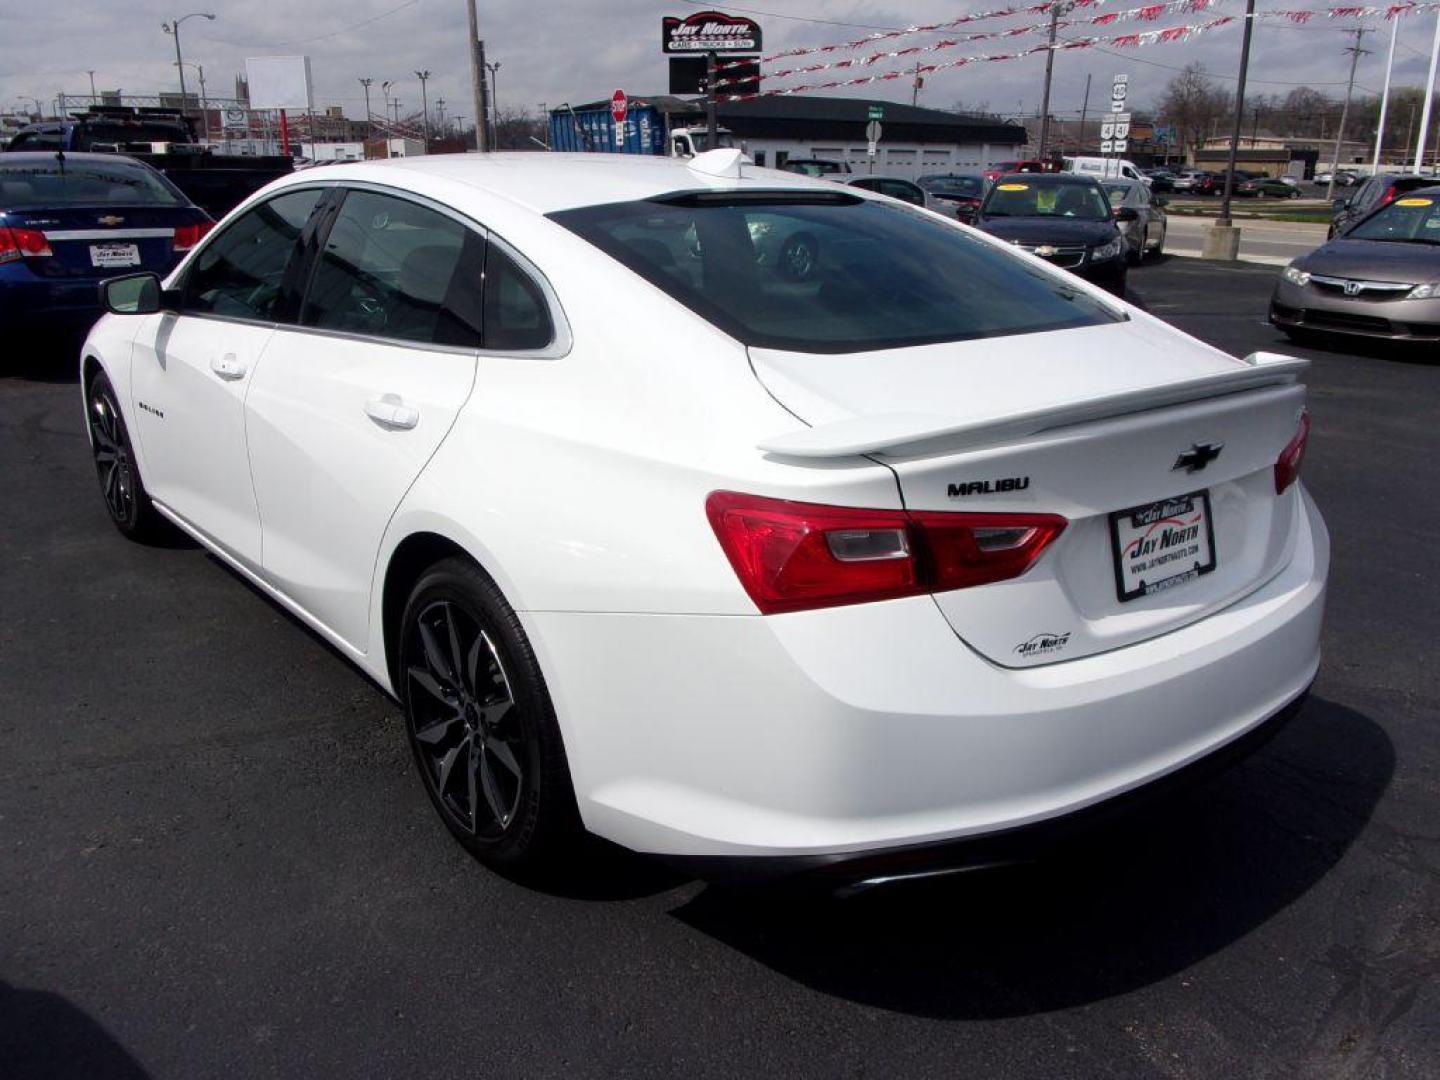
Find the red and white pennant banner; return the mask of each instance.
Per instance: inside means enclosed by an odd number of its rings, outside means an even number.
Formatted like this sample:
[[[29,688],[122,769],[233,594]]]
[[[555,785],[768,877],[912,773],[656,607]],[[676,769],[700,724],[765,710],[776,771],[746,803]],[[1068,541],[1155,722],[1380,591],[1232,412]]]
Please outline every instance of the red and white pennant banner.
[[[731,101],[747,100],[762,96],[781,96],[816,90],[839,88],[912,77],[974,64],[1015,60],[1045,51],[1050,47],[1043,42],[1014,53],[972,55],[903,70],[894,70],[846,79],[799,85],[762,93],[719,95],[720,100]],[[1204,23],[1176,26],[1163,29],[1114,35],[1079,38],[1057,43],[1054,49],[1062,51],[1105,45],[1121,48],[1180,42],[1243,20],[1236,16],[1222,16]],[[851,65],[843,61],[826,67],[836,68]]]
[[[1046,21],[1017,27],[969,33],[931,43],[875,52],[862,56],[765,72],[765,77],[772,80],[788,78],[828,70],[863,67],[894,59],[952,49],[971,42],[1023,36],[1048,30],[1051,23]],[[1056,25],[1061,29],[1082,25],[1106,25],[1129,20],[1152,21],[1169,12],[1194,13],[1212,8],[1218,0],[1168,0],[1168,2],[1156,3],[1081,20],[1059,20]],[[741,76],[718,79],[715,84],[717,90],[754,80]],[[717,70],[741,65],[731,63],[720,66]],[[755,61],[741,62],[750,65]],[[1057,50],[1064,46],[1057,44]]]

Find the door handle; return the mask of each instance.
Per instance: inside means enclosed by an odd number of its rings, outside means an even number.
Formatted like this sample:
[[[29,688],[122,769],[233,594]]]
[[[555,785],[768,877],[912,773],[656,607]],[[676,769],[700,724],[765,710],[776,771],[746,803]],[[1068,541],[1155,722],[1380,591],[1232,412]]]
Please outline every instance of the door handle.
[[[395,430],[409,430],[415,428],[419,419],[419,410],[407,405],[397,394],[385,394],[377,398],[372,398],[365,403],[365,412],[375,423],[383,428]]]
[[[234,353],[226,353],[221,357],[211,359],[210,366],[212,371],[222,379],[232,381],[243,378],[247,370],[246,365],[239,361]]]

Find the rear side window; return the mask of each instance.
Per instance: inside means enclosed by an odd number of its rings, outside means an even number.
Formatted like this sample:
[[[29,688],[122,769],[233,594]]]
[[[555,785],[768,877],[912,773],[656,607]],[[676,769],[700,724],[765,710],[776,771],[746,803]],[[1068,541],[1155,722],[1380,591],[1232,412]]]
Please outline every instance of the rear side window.
[[[547,302],[538,285],[497,245],[491,244],[486,260],[484,288],[484,343],[487,350],[504,351],[535,350],[545,348],[553,341],[554,331]]]
[[[453,218],[404,199],[368,191],[349,190],[331,228],[311,278],[301,316],[302,325],[432,345],[480,346],[480,283],[485,239]]]
[[[1025,262],[920,211],[845,194],[707,193],[562,211],[552,217],[732,336],[749,345],[808,352],[837,353],[1018,334],[1117,321],[1123,318],[1083,293],[1063,275]],[[1105,208],[1097,187],[1093,198]]]
[[[239,216],[211,240],[197,256],[185,278],[183,309],[187,312],[272,322],[278,315],[285,273],[299,249],[298,237],[323,193],[319,188],[291,192],[269,200]]]
[[[177,206],[187,203],[182,194],[155,171],[124,160],[112,162],[77,161],[72,157],[55,156],[18,163],[0,160],[0,187],[6,209],[128,206]]]

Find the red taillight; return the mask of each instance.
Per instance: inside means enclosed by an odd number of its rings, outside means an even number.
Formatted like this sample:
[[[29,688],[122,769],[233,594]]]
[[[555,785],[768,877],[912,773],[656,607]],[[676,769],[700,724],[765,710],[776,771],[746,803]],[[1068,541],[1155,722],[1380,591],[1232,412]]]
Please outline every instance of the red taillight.
[[[0,226],[0,264],[24,257],[49,257],[53,255],[48,240],[43,231],[29,228]]]
[[[717,538],[746,590],[762,613],[770,614],[946,591],[1009,579],[1024,573],[1066,526],[1065,519],[1047,514],[977,514],[853,509],[780,500],[718,490],[707,498],[706,511]]]
[[[177,226],[174,233],[173,248],[175,252],[185,251],[191,248],[213,228],[214,223],[210,221],[200,222],[200,223]]]
[[[1277,495],[1284,492],[1298,477],[1306,449],[1310,427],[1308,412],[1301,411],[1297,432],[1282,451],[1274,466],[1274,482]]]

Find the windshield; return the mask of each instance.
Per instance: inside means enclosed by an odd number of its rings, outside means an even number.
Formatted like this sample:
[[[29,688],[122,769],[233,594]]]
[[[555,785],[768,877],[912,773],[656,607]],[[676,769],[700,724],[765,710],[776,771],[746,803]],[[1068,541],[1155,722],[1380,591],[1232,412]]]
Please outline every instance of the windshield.
[[[843,166],[835,162],[815,160],[791,160],[784,165],[785,170],[812,177],[823,177],[843,172]]]
[[[983,195],[984,183],[983,178],[968,176],[926,176],[919,179],[918,184],[933,194],[942,195],[949,194],[975,196]]]
[[[993,188],[983,206],[983,214],[988,217],[1003,216],[1028,217],[1059,217],[1078,220],[1101,221],[1111,219],[1110,207],[1098,186],[1092,182],[1061,181],[1048,179],[1004,180]]]
[[[704,193],[562,211],[549,215],[727,333],[748,345],[815,353],[841,353],[1018,334],[1112,322],[1123,318],[1087,295],[1065,276],[1036,266],[919,210],[842,194],[757,192],[745,195]]]
[[[16,163],[0,160],[0,203],[8,210],[111,205],[138,206],[183,206],[186,200],[174,187],[152,170],[121,160],[99,163],[91,161],[79,162],[58,154],[42,159]]]
[[[1426,194],[1401,197],[1363,221],[1345,234],[1345,238],[1401,242],[1440,243],[1440,197]]]
[[[702,153],[710,149],[708,131],[702,130],[693,130],[690,136],[695,149],[696,153]],[[734,144],[732,134],[727,131],[719,131],[716,138],[716,148],[732,148]]]

